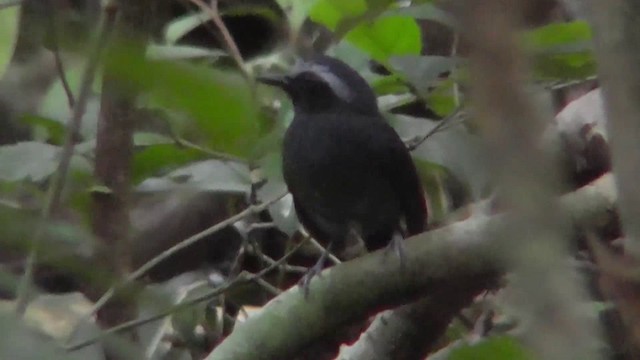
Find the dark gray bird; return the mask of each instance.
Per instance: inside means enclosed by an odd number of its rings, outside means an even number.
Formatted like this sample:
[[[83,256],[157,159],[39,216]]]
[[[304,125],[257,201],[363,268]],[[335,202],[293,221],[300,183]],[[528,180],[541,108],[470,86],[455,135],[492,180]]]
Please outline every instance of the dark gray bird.
[[[387,123],[379,111],[374,92],[358,73],[340,60],[326,56],[319,56],[307,61],[298,63],[289,75],[260,77],[258,81],[282,88],[291,99],[294,107],[294,118],[285,135],[283,146],[283,171],[284,179],[292,195],[299,220],[313,237],[326,244],[328,249],[340,251],[353,233],[361,237],[369,250],[380,249],[391,242],[399,252],[401,235],[412,235],[423,231],[427,213],[424,195],[417,172],[407,149],[395,130]],[[302,282],[306,289],[309,281],[323,266],[325,254]]]

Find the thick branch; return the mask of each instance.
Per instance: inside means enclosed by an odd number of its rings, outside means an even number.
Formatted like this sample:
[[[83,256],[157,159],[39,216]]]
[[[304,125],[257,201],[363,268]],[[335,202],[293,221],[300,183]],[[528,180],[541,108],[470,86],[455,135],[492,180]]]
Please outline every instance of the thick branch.
[[[548,122],[528,94],[525,87],[530,74],[526,56],[518,44],[517,33],[522,29],[523,9],[536,4],[534,0],[487,0],[466,2],[460,12],[463,26],[462,36],[470,43],[469,68],[473,114],[492,153],[488,164],[497,181],[497,194],[499,202],[527,214],[496,235],[509,240],[503,251],[508,252],[512,262],[515,278],[510,284],[511,296],[509,304],[524,323],[521,340],[536,357],[550,360],[571,358],[590,359],[598,358],[598,322],[577,309],[575,305],[587,301],[584,285],[574,269],[566,267],[566,258],[571,255],[566,241],[567,223],[554,205],[553,195],[559,192],[560,179],[557,164],[542,151],[538,145],[541,134]],[[554,316],[535,316],[544,313],[553,308]]]
[[[314,278],[310,285],[310,296],[306,300],[298,287],[294,287],[271,301],[260,313],[237,327],[231,335],[208,356],[207,360],[280,359],[287,358],[317,338],[343,324],[362,318],[382,309],[409,302],[420,296],[443,291],[450,285],[505,272],[511,262],[504,258],[502,250],[512,239],[494,235],[501,233],[505,227],[520,220],[516,215],[498,215],[491,217],[476,217],[433,231],[415,236],[406,241],[406,258],[404,271],[396,258],[387,256],[381,251],[336,266],[324,272],[323,276]],[[606,175],[594,183],[562,198],[558,210],[574,221],[575,225],[586,225],[600,222],[604,216],[608,218],[616,198],[611,175]]]
[[[98,264],[119,277],[123,277],[131,270],[130,223],[129,219],[130,175],[131,160],[133,153],[133,132],[136,115],[136,84],[127,83],[117,72],[112,63],[107,62],[104,69],[100,115],[96,140],[95,163],[95,176],[97,181],[109,190],[94,194],[93,205],[93,230],[101,245],[97,258]],[[129,47],[132,56],[140,58],[144,56],[150,21],[149,15],[152,4],[148,1],[115,1],[105,5],[105,17],[114,19],[117,13],[118,19],[115,30],[114,45],[127,41],[136,45]],[[135,311],[131,303],[119,299],[98,313],[98,319],[101,324],[110,327],[130,319]],[[111,46],[110,52],[124,51],[116,46]],[[104,289],[94,289],[101,293]]]
[[[629,240],[625,243],[626,250],[640,259],[640,222],[637,215],[640,214],[640,192],[637,187],[637,178],[640,173],[640,122],[638,118],[640,111],[640,72],[637,67],[640,62],[640,28],[637,23],[640,12],[640,3],[633,0],[617,0],[605,1],[591,0],[590,5],[589,18],[594,30],[595,50],[598,61],[598,73],[603,89],[607,118],[608,132],[612,156],[612,162],[618,188],[621,194],[620,201],[621,218],[625,232]]]
[[[496,277],[488,276],[471,278],[467,281],[449,282],[439,293],[434,293],[416,302],[379,314],[373,323],[353,346],[343,349],[340,354],[339,360],[383,360],[392,359],[399,360],[424,359],[426,355],[433,351],[435,346],[447,329],[453,318],[472,302],[475,297],[492,286]]]

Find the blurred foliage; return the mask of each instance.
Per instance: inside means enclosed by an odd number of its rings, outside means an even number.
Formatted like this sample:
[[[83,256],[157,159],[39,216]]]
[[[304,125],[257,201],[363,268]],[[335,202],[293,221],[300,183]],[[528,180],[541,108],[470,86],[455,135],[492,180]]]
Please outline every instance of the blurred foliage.
[[[142,88],[149,97],[149,103],[156,107],[185,112],[195,123],[185,126],[180,122],[172,124],[180,136],[183,131],[198,136],[214,149],[240,155],[246,155],[255,141],[257,126],[256,122],[257,114],[251,99],[251,90],[245,80],[238,74],[185,63],[162,61],[143,61],[128,55],[132,53],[125,47],[113,49],[110,60],[116,75],[120,77],[123,84]]]
[[[0,79],[5,71],[5,69],[8,65],[13,53],[13,49],[15,45],[15,41],[17,37],[19,8],[15,6],[4,9],[0,5],[0,39],[4,39],[0,43]]]
[[[112,45],[107,60],[125,88],[142,89],[139,99],[140,121],[134,138],[135,150],[131,170],[136,196],[167,192],[188,188],[200,191],[249,195],[253,181],[249,163],[259,165],[268,181],[257,193],[258,200],[269,201],[285,189],[280,172],[279,140],[292,115],[290,106],[282,95],[260,90],[247,77],[285,64],[289,49],[275,47],[270,54],[246,60],[246,74],[229,65],[229,55],[222,49],[179,44],[181,39],[209,18],[208,14],[197,11],[166,22],[156,40],[147,46],[147,60],[136,58],[127,44]],[[401,2],[385,0],[276,0],[288,16],[290,29],[296,37],[309,36],[303,32],[305,22],[311,21],[337,33],[340,37],[327,51],[355,68],[371,83],[387,113],[390,122],[405,140],[420,138],[434,130],[442,120],[429,117],[446,117],[465,105],[465,61],[457,56],[434,56],[426,53],[421,30],[422,20],[432,20],[454,29],[458,24],[431,1],[415,1],[409,6],[400,6]],[[56,77],[34,110],[16,120],[33,128],[33,140],[0,147],[0,237],[25,244],[40,221],[34,212],[26,214],[16,208],[38,208],[44,202],[51,175],[57,170],[67,123],[72,115],[62,82]],[[461,183],[472,200],[481,199],[491,191],[491,176],[484,165],[488,157],[479,139],[463,120],[456,119],[438,129],[412,153],[430,199],[430,210],[436,220],[441,220],[452,210],[448,184],[452,178]],[[595,75],[595,63],[590,45],[591,33],[587,23],[575,21],[530,30],[523,34],[522,43],[534,60],[535,80],[559,82]],[[90,193],[109,192],[108,188],[95,186],[92,176],[101,87],[99,75],[93,86],[76,143],[71,172],[65,191],[65,205],[86,221],[90,212]],[[19,347],[6,339],[0,346],[1,358],[10,350],[26,359],[39,359],[43,353],[59,358],[50,341],[27,331],[20,321],[0,310],[0,325],[28,346]],[[529,359],[520,345],[511,338],[499,337],[456,349],[449,359]],[[3,8],[0,0],[0,79],[12,55],[17,36],[18,6]],[[298,228],[290,197],[285,197],[268,209],[278,230],[290,235]],[[77,94],[86,54],[62,57],[72,93]],[[201,320],[203,309],[195,308],[174,318],[181,335],[190,334]],[[55,238],[71,238],[73,247],[81,247],[91,240],[80,224],[75,231],[51,224]],[[274,19],[274,13],[257,6],[233,10]],[[392,114],[393,110],[416,103],[422,112],[418,115]],[[372,60],[382,65],[382,71],[372,71]]]
[[[314,21],[324,25],[331,30],[336,30],[346,32],[345,39],[368,54],[371,58],[386,64],[390,56],[411,55],[418,55],[422,47],[420,29],[414,19],[408,16],[389,16],[369,19],[363,16],[368,12],[378,12],[386,7],[390,1],[369,1],[375,5],[370,7],[364,0],[346,2],[338,0],[319,0],[311,10],[310,17]]]
[[[560,23],[547,25],[529,32],[524,37],[524,42],[527,48],[532,52],[534,59],[534,69],[536,76],[545,79],[580,79],[595,75],[596,65],[591,49],[592,34],[590,28],[585,21],[574,21],[567,23]]]
[[[529,360],[533,359],[517,341],[510,337],[494,337],[474,345],[466,345],[454,350],[448,358],[451,360]]]

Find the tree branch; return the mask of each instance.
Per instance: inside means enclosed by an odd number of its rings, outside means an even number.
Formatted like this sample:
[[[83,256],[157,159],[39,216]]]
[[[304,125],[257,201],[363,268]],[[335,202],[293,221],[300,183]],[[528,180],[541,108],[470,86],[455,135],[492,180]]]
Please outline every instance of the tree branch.
[[[113,22],[107,17],[103,23],[83,73],[77,101],[73,109],[73,113],[66,130],[64,143],[62,149],[60,162],[49,187],[46,200],[42,212],[42,223],[37,228],[32,241],[32,250],[27,260],[25,272],[18,291],[17,312],[22,315],[26,309],[29,290],[37,260],[36,255],[44,234],[44,223],[49,220],[60,204],[61,198],[74,150],[74,137],[79,132],[96,72],[113,27]]]
[[[341,264],[324,271],[321,276],[314,278],[310,285],[310,295],[307,300],[298,287],[292,288],[274,299],[263,308],[261,312],[237,327],[206,359],[210,360],[277,359],[288,358],[317,338],[341,325],[370,315],[381,309],[388,308],[412,301],[423,295],[435,294],[448,288],[452,284],[472,282],[476,279],[490,278],[506,271],[512,264],[502,250],[514,240],[499,235],[505,228],[521,220],[522,215],[511,214],[488,217],[474,217],[449,226],[412,237],[406,241],[406,257],[403,269],[395,257],[385,257],[383,250]],[[616,195],[611,175],[606,175],[591,184],[563,197],[556,205],[558,211],[567,216],[577,226],[599,223],[603,217],[608,217],[615,203]]]
[[[118,278],[122,278],[130,271],[132,260],[129,208],[131,185],[131,164],[133,153],[133,133],[137,117],[136,101],[140,86],[120,76],[112,61],[107,61],[104,66],[99,120],[96,141],[94,174],[97,182],[106,187],[109,191],[93,193],[92,229],[100,245],[96,254],[96,262],[101,268],[106,269]],[[132,57],[141,58],[145,57],[146,46],[150,28],[153,5],[150,0],[132,2],[121,0],[111,0],[104,7],[104,17],[113,21],[117,21],[114,30],[114,37],[109,50],[113,55],[124,49],[120,46],[124,43],[133,44],[127,48]],[[103,326],[110,327],[131,319],[135,313],[135,305],[129,300],[127,292],[121,292],[119,297],[106,306],[97,313],[98,322]],[[94,298],[103,291],[102,285],[89,290],[90,297]]]
[[[482,277],[472,277],[467,281],[459,281],[451,282],[437,293],[433,293],[417,302],[386,311],[378,315],[372,324],[352,346],[342,350],[338,359],[343,360],[383,360],[392,359],[399,360],[422,359],[433,350],[435,346],[445,332],[452,320],[461,310],[469,305],[477,295],[492,287],[495,277],[489,276]]]
[[[596,319],[577,310],[576,305],[588,301],[583,280],[565,261],[570,255],[566,233],[570,231],[566,220],[554,205],[554,196],[559,193],[561,181],[559,164],[539,147],[540,138],[549,121],[534,102],[526,88],[531,76],[527,57],[521,48],[518,33],[523,29],[524,9],[535,5],[535,0],[485,0],[478,2],[465,2],[459,12],[462,26],[461,35],[469,45],[469,69],[473,115],[491,152],[488,164],[496,183],[498,202],[511,209],[522,212],[524,216],[495,235],[509,240],[503,249],[513,264],[514,279],[510,284],[511,297],[508,304],[520,315],[523,325],[522,342],[536,357],[551,360],[578,359],[593,359],[599,357],[599,324]],[[535,316],[544,313],[552,308],[555,316]]]
[[[598,61],[598,76],[602,84],[607,114],[607,127],[612,157],[612,163],[620,193],[620,211],[623,227],[628,240],[625,244],[625,250],[640,260],[640,221],[637,216],[640,212],[640,192],[637,187],[637,179],[640,172],[640,122],[638,118],[640,111],[640,71],[636,70],[640,62],[640,29],[637,25],[637,20],[640,15],[640,4],[635,0],[621,0],[603,1],[593,0],[589,2],[589,19],[594,31],[595,54]]]

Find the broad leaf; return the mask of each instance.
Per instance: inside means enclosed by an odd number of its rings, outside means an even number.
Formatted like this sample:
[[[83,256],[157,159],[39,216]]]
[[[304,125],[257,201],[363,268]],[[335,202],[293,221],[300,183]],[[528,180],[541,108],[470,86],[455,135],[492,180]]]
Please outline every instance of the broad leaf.
[[[472,198],[476,200],[485,196],[490,188],[490,174],[487,169],[488,154],[481,139],[469,133],[460,123],[447,125],[445,130],[439,131],[433,134],[416,149],[411,153],[415,158],[443,166],[448,170],[460,181],[469,186]],[[397,115],[392,117],[390,121],[402,138],[409,139],[422,136],[428,133],[438,124],[434,121],[407,116]]]
[[[544,26],[528,32],[525,36],[525,40],[526,44],[535,50],[546,49],[563,45],[591,40],[592,38],[592,32],[588,24],[584,21],[574,21],[567,23],[556,23]]]
[[[456,23],[452,16],[437,6],[432,3],[425,3],[423,4],[418,4],[406,7],[399,7],[388,11],[383,14],[383,16],[398,16],[396,15],[410,16],[416,19],[425,20],[431,20],[451,27],[455,27]]]
[[[421,50],[421,32],[415,20],[411,17],[393,16],[376,19],[372,22],[365,22],[360,24],[350,31],[344,38],[357,47],[366,52],[374,59],[386,64],[390,57],[394,56],[411,55],[418,55]]]
[[[186,114],[194,121],[193,125],[197,125],[197,135],[206,140],[212,149],[229,153],[242,155],[249,152],[257,134],[257,112],[251,98],[251,91],[248,84],[239,74],[229,71],[220,71],[202,66],[160,61],[144,61],[130,56],[124,46],[114,51],[114,56],[110,59],[117,75],[121,77],[124,84],[130,84],[142,87],[158,106],[171,110],[177,110]]]
[[[498,337],[482,341],[478,344],[474,345],[466,345],[454,350],[448,358],[450,360],[528,360],[533,358],[515,339],[508,337]]]
[[[17,40],[18,26],[19,6],[14,6],[3,9],[0,5],[0,78],[4,74],[5,70],[9,63],[12,56],[16,40]]]
[[[440,75],[451,70],[457,62],[453,58],[438,56],[417,56],[395,56],[390,59],[391,66],[398,72],[422,94],[426,94],[429,88],[432,87]]]
[[[318,0],[311,10],[309,15],[312,20],[325,26],[332,31],[336,29],[340,22],[350,18],[354,18],[363,14],[367,11],[367,4],[365,0],[352,0],[348,1],[340,0]]]
[[[537,77],[545,79],[566,79],[583,78],[595,75],[596,67],[596,62],[591,49],[592,32],[588,24],[582,20],[568,23],[551,24],[528,32],[524,37],[525,45],[534,53],[534,69]]]
[[[167,44],[174,44],[191,31],[205,23],[211,19],[210,15],[204,12],[198,12],[183,16],[172,21],[167,25],[164,31],[164,39]]]
[[[153,60],[194,60],[207,59],[216,60],[221,57],[226,56],[226,52],[218,49],[210,49],[201,47],[185,45],[152,45],[147,48],[147,56]]]
[[[138,191],[148,191],[152,192],[173,190],[186,188],[210,191],[240,193],[249,193],[251,185],[249,170],[246,165],[230,161],[212,160],[206,160],[191,164],[173,171],[163,177],[150,178],[142,182],[138,187]]]
[[[42,181],[56,171],[58,164],[58,160],[60,148],[56,146],[38,142],[24,142],[16,144],[0,147],[0,180],[11,181],[15,181],[28,180],[36,182]]]

